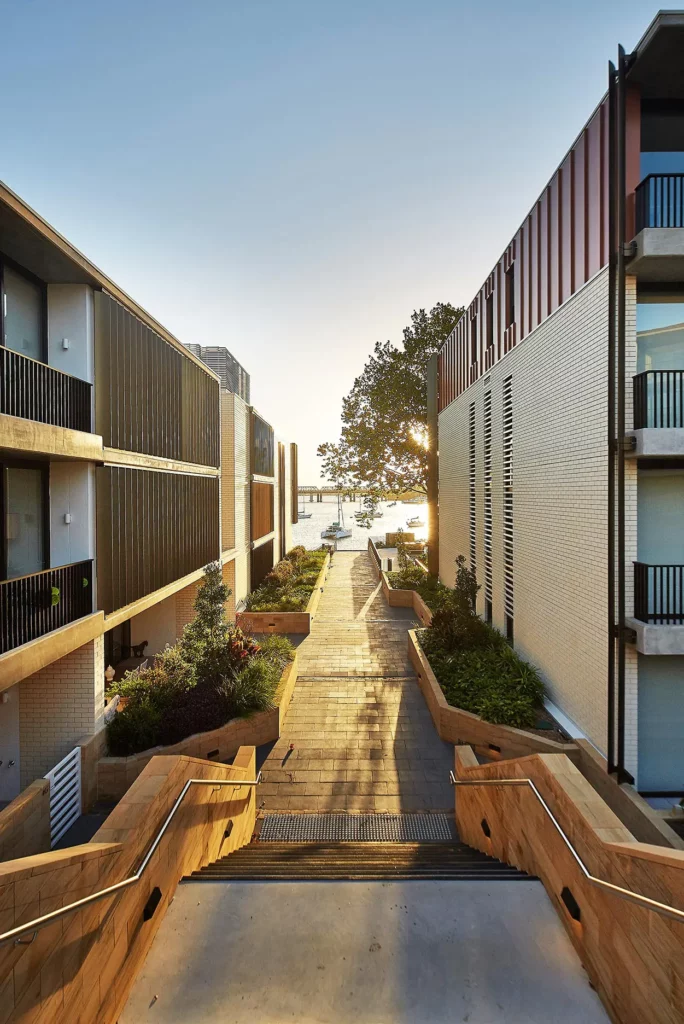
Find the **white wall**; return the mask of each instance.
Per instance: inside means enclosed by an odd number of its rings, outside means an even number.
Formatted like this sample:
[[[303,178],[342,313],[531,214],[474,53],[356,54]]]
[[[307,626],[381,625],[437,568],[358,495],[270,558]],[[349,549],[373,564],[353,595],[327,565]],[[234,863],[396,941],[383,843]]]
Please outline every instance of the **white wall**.
[[[453,584],[455,557],[469,552],[468,517],[468,408],[474,400],[476,409],[477,572],[479,584],[484,584],[483,394],[492,391],[493,542],[493,620],[498,629],[504,629],[503,580],[502,384],[511,375],[513,402],[514,639],[517,652],[539,668],[552,700],[602,751],[606,748],[607,682],[607,271],[601,272],[439,415],[440,482],[440,574],[445,583]],[[628,479],[630,509],[635,503],[635,474]]]
[[[48,289],[48,364],[73,376],[94,383],[94,305],[92,288],[85,285],[49,284]],[[64,339],[68,340],[68,348],[64,349]]]
[[[87,462],[50,462],[50,565],[54,567],[94,558],[95,538],[95,467]],[[65,523],[65,515],[71,515],[71,523]]]
[[[168,645],[173,645],[177,638],[176,611],[176,594],[164,599],[131,619],[131,644],[133,645],[148,641],[148,645],[144,652],[146,656],[160,653]]]
[[[19,689],[18,685],[3,692],[0,696],[0,762],[0,801],[10,801],[20,793],[20,738],[19,715]],[[11,760],[15,762],[13,766],[8,765]]]

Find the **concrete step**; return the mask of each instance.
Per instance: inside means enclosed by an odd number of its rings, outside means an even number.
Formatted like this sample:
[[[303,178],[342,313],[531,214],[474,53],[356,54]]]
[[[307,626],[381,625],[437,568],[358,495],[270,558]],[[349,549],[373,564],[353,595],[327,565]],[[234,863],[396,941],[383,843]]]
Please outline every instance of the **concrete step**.
[[[387,879],[402,880],[522,880],[531,878],[526,873],[504,864],[459,842],[397,843],[342,842],[338,843],[283,843],[254,841],[247,846],[193,873],[184,881],[252,880],[256,881],[279,880],[305,881],[362,880],[366,881]]]

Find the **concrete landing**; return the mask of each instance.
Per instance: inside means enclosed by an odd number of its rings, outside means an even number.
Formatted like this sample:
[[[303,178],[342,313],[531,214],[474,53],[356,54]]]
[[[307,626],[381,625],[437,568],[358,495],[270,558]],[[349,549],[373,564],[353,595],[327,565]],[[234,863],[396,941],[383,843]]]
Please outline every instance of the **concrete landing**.
[[[118,1024],[283,1024],[286,1020],[306,1024],[518,1024],[605,1024],[609,1021],[540,882],[413,882],[362,883],[187,883],[180,885]]]

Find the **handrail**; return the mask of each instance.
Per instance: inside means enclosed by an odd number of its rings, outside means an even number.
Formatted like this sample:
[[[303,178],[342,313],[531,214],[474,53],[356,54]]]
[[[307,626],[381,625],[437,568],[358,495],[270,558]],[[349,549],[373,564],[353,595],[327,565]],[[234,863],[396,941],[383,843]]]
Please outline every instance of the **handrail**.
[[[494,779],[462,780],[456,779],[454,773],[449,771],[451,784],[455,786],[529,786],[532,790],[561,837],[588,882],[626,900],[645,907],[684,924],[684,911],[652,899],[592,875],[552,812],[533,781],[528,778]]]
[[[70,913],[81,909],[101,899],[114,895],[139,881],[143,874],[188,791],[192,785],[231,786],[236,788],[245,786],[256,787],[261,779],[261,770],[254,780],[188,779],[136,872],[127,878],[96,892],[0,934],[0,945],[13,940],[17,944],[29,944],[34,941],[39,929]],[[20,937],[30,932],[34,933],[28,943]]]

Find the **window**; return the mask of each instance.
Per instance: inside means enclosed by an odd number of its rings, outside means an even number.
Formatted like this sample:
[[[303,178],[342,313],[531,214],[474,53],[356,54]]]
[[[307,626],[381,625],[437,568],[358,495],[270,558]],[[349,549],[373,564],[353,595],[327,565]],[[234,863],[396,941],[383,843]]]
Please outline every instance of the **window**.
[[[486,306],[486,317],[487,323],[486,327],[487,335],[487,348],[490,349],[494,347],[494,297],[492,292],[487,299]]]
[[[676,288],[671,290],[662,290],[639,288],[637,303],[637,373],[649,370],[684,370],[684,290]]]
[[[477,316],[473,316],[470,323],[471,356],[471,364],[477,363],[478,357],[478,335]]]
[[[0,267],[0,320],[2,327],[2,343],[5,347],[37,360],[45,360],[46,291],[45,286],[32,276],[22,272],[6,262],[1,262]]]
[[[505,273],[505,325],[507,330],[515,321],[515,274],[514,265],[513,263]]]
[[[2,508],[4,525],[2,558],[0,568],[0,574],[3,579],[11,579],[42,571],[47,565],[47,523],[48,501],[47,466],[33,464],[9,462],[1,466],[2,482]]]

